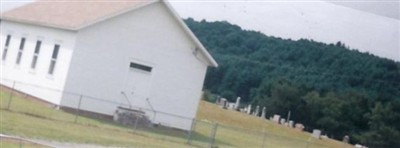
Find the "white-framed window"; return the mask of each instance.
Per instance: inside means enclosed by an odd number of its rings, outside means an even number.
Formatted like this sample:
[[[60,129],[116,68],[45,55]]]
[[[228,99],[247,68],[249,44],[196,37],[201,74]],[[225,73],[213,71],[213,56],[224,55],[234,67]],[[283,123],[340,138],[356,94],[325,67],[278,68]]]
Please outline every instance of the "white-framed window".
[[[16,64],[19,65],[21,61],[22,56],[25,43],[26,38],[24,37],[22,37],[21,40],[18,53],[16,61]]]
[[[42,42],[39,40],[36,42],[36,44],[33,57],[31,65],[31,69],[35,69],[36,67],[37,62],[40,51],[41,45]]]
[[[2,55],[2,61],[5,61],[7,57],[8,50],[11,38],[11,36],[9,33],[6,38],[6,40]]]
[[[60,45],[56,44],[55,45],[53,50],[52,57],[50,62],[49,71],[48,69],[48,74],[53,75],[54,73],[55,68],[58,55],[60,47]]]

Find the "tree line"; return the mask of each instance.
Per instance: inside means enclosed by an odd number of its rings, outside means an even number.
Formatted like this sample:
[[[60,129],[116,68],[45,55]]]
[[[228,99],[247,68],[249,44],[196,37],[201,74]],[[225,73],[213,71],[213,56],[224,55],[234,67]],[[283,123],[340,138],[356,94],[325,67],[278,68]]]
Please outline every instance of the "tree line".
[[[224,21],[210,22],[203,20],[199,22],[189,18],[185,22],[221,66],[208,70],[204,87],[206,91],[226,98],[231,101],[235,101],[236,97],[240,96],[245,103],[266,107],[268,117],[274,114],[287,115],[288,110],[292,112],[291,119],[305,124],[308,131],[316,128],[321,129],[331,137],[340,139],[345,135],[350,135],[352,143],[362,143],[370,147],[400,147],[400,142],[396,139],[400,139],[400,62],[378,57],[368,53],[363,53],[350,48],[340,41],[334,44],[329,44],[318,42],[308,39],[292,40],[269,36],[256,31],[244,30],[237,26]],[[214,101],[211,96],[208,101]]]

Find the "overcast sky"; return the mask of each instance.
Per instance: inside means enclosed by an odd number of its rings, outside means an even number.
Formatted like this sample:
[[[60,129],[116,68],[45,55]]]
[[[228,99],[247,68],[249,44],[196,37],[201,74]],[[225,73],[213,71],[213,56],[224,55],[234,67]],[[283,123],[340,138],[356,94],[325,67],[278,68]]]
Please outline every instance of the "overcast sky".
[[[339,5],[363,11],[376,14],[400,20],[400,0],[324,0],[338,5]],[[31,1],[33,0],[2,0],[0,3],[2,3],[1,12],[8,10],[17,6],[19,6]],[[317,0],[285,0],[288,1],[319,1]],[[172,1],[184,1],[182,0],[169,0]],[[266,1],[275,1],[273,0],[263,0]],[[247,0],[241,0],[244,1],[249,1]],[[218,0],[221,1],[225,1],[223,0]],[[227,1],[229,0],[224,0]]]
[[[400,61],[400,0],[385,1],[381,0],[351,0],[347,1],[329,0],[287,0],[283,1],[273,0],[218,0],[210,0],[205,2],[197,0],[170,0],[172,5],[183,18],[191,17],[197,20],[205,19],[212,21],[224,20],[240,26],[245,29],[260,31],[268,35],[286,38],[296,39],[305,38],[327,43],[333,43],[340,41],[351,47],[364,52],[368,52],[383,57]],[[26,3],[30,0],[1,0],[1,11],[3,12]]]
[[[400,0],[390,0],[392,1],[384,0],[360,0],[356,1],[352,0],[347,1],[329,0],[325,0],[338,5],[344,6],[367,12],[392,18],[400,20]]]

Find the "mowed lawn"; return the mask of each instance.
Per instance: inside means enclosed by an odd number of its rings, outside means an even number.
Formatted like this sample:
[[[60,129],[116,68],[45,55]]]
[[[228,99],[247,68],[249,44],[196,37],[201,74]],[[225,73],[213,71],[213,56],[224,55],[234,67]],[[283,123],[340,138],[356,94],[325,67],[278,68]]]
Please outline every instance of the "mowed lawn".
[[[78,123],[74,123],[75,115],[51,108],[35,101],[24,99],[23,96],[14,95],[11,104],[11,111],[6,110],[10,94],[1,89],[0,132],[3,134],[16,136],[33,139],[39,139],[50,140],[73,143],[83,143],[96,144],[104,146],[133,147],[158,147],[162,148],[177,147],[192,147],[185,144],[185,140],[181,138],[166,136],[162,134],[158,134],[153,132],[147,132],[135,130],[133,128],[121,126],[111,123],[83,117],[78,117]]]
[[[30,142],[26,141],[19,140],[15,139],[5,138],[1,138],[0,141],[0,147],[3,148],[51,148],[51,147],[46,146]]]
[[[136,130],[130,127],[121,126],[113,123],[82,117],[78,117],[78,123],[75,123],[75,115],[64,112],[50,107],[36,101],[25,99],[23,95],[18,95],[14,94],[10,106],[11,110],[7,110],[10,93],[1,89],[0,133],[10,135],[34,139],[52,140],[62,142],[95,144],[105,146],[130,147],[178,147],[194,147],[191,145],[186,144],[186,134],[175,135],[167,132]],[[213,104],[201,101],[197,117],[199,121],[196,126],[191,143],[196,146],[207,147],[210,140],[208,137],[214,123],[219,123],[216,134],[215,145],[219,147],[311,147],[336,147],[341,148],[350,146],[333,140],[325,139],[321,140],[310,138],[309,134],[301,132],[255,117],[234,111],[222,109]],[[269,134],[257,134],[263,131]]]
[[[217,139],[216,144],[221,146],[228,145],[239,147],[272,147],[277,148],[281,147],[288,148],[298,148],[305,147],[312,148],[323,147],[342,148],[352,147],[354,146],[330,139],[318,139],[312,138],[310,133],[303,132],[277,124],[271,121],[248,115],[237,111],[221,109],[221,108],[214,104],[202,101],[199,106],[197,117],[200,120],[206,120],[210,122],[217,122],[223,126],[218,126],[216,138]],[[221,140],[221,144],[217,143]]]

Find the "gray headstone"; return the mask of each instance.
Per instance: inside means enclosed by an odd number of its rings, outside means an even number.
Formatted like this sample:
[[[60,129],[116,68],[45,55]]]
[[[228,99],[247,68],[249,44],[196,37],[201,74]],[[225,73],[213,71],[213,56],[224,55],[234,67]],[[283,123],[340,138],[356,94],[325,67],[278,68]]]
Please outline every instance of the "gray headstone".
[[[350,136],[346,135],[343,137],[343,142],[345,143],[349,143],[350,138],[348,137]]]
[[[312,135],[312,137],[317,138],[319,139],[321,135],[321,130],[315,129],[314,129]]]
[[[294,124],[294,121],[292,120],[290,120],[288,126],[291,128],[293,128]]]
[[[276,113],[273,117],[273,121],[277,123],[279,123],[280,117],[280,115],[276,115]]]
[[[286,121],[286,119],[282,118],[280,120],[280,124],[285,125]]]
[[[360,144],[355,144],[355,148],[369,148]]]
[[[260,117],[263,118],[265,118],[266,110],[265,106],[264,108],[263,106],[262,112]]]
[[[296,123],[295,125],[295,129],[300,130],[298,131],[303,131],[304,127],[304,125],[300,123]]]
[[[221,98],[219,102],[219,106],[222,108],[226,108],[227,106],[227,99],[225,98]]]
[[[233,110],[235,109],[235,103],[228,102],[227,107],[228,109]]]
[[[256,108],[254,112],[253,113],[254,116],[258,116],[259,112],[259,106],[256,106]]]
[[[235,109],[236,111],[239,107],[240,105],[240,101],[242,99],[239,97],[238,97],[235,104]]]
[[[249,104],[247,110],[246,109],[247,113],[248,114],[250,115],[252,106],[250,105],[252,104]]]
[[[219,105],[220,103],[220,97],[217,97],[215,104]]]

